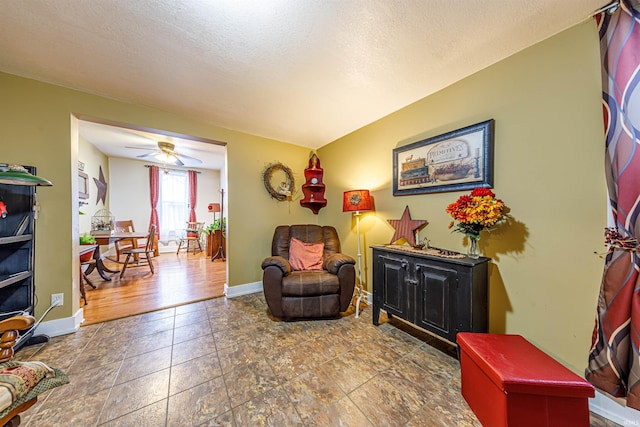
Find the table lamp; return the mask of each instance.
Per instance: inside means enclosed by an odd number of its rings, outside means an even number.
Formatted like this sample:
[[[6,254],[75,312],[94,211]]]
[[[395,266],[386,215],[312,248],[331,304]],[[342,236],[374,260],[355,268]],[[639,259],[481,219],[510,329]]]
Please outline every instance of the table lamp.
[[[216,220],[216,213],[221,211],[221,205],[218,203],[209,203],[208,206],[208,212],[212,212],[214,215],[214,224]]]

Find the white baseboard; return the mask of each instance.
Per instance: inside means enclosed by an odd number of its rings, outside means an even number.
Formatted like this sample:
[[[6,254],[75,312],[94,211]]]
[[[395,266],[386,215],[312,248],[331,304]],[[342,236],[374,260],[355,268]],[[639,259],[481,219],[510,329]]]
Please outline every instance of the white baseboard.
[[[33,333],[36,335],[43,334],[52,337],[73,333],[74,333],[79,329],[80,325],[84,320],[83,310],[81,307],[73,316],[65,318],[57,319],[40,323]]]
[[[224,289],[226,297],[230,298],[264,291],[263,290],[263,285],[261,281],[260,282],[256,282],[230,287],[225,283]]]
[[[624,406],[624,401],[610,396],[596,389],[596,393],[594,398],[589,399],[589,409],[593,412],[605,418],[623,426],[640,426],[640,421],[639,412],[633,409]]]

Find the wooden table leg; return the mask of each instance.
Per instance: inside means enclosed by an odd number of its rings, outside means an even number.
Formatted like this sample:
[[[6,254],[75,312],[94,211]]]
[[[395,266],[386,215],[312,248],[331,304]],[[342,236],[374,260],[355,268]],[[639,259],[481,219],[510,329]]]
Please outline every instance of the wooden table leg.
[[[89,279],[84,271],[82,271],[82,263],[80,268],[81,272],[81,279],[84,279],[88,285],[92,287],[94,289],[96,289],[96,287]],[[86,270],[89,271],[89,268]]]
[[[107,268],[104,264],[100,252],[99,245],[94,252],[93,258],[95,261],[95,267],[91,266],[89,268],[87,271],[87,275],[95,268],[98,272],[101,277],[106,281],[112,281],[111,277],[107,276],[105,272],[112,273],[119,273],[119,270],[114,270]]]
[[[88,283],[90,283],[86,278],[82,269],[82,266],[80,266],[80,276],[79,280],[81,297],[84,301],[85,305],[87,305],[86,293],[85,286],[83,280],[87,280]]]

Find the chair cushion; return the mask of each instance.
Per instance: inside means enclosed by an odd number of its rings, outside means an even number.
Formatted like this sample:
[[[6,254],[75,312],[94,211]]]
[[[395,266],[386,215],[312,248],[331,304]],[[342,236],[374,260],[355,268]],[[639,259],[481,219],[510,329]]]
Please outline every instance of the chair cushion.
[[[57,369],[49,367],[41,362],[18,362],[11,361],[0,364],[0,419],[15,407],[52,388],[68,383],[68,377],[62,372]]]
[[[291,238],[289,250],[289,260],[292,270],[296,271],[305,270],[322,270],[323,266],[323,261],[324,243],[306,243],[296,238]]]
[[[294,296],[298,297],[305,296],[313,296],[335,294],[339,293],[340,287],[338,275],[331,274],[324,270],[308,270],[306,271],[294,271],[290,274],[282,278],[282,296]]]

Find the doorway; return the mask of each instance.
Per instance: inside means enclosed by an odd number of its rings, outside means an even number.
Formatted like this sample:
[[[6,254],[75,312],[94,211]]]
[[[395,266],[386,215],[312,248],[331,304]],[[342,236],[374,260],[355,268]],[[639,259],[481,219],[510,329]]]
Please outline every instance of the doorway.
[[[220,142],[171,133],[159,130],[143,129],[127,124],[108,122],[83,116],[78,122],[78,170],[88,177],[87,199],[79,199],[78,218],[80,234],[91,232],[96,214],[108,215],[115,220],[132,220],[138,232],[146,230],[150,222],[151,210],[149,166],[159,166],[161,174],[180,174],[193,169],[197,174],[197,189],[194,210],[197,220],[207,225],[213,223],[213,214],[207,210],[210,203],[219,203],[226,185],[226,145]],[[219,260],[213,263],[206,255],[206,251],[201,254],[176,254],[178,233],[185,228],[188,217],[180,218],[178,214],[172,221],[163,221],[174,225],[165,228],[160,235],[158,247],[160,255],[153,265],[158,264],[155,275],[151,275],[147,266],[145,273],[128,270],[122,281],[116,273],[109,282],[98,277],[93,281],[97,289],[86,287],[89,305],[84,306],[86,323],[122,317],[223,295],[227,274],[226,262]],[[114,255],[113,245],[101,248],[104,255]],[[198,286],[188,287],[181,278],[197,280]],[[113,269],[118,270],[118,264],[113,264]],[[167,210],[164,215],[173,215]],[[190,207],[182,212],[190,212]],[[130,292],[137,288],[136,294]],[[107,188],[101,191],[101,185]]]

